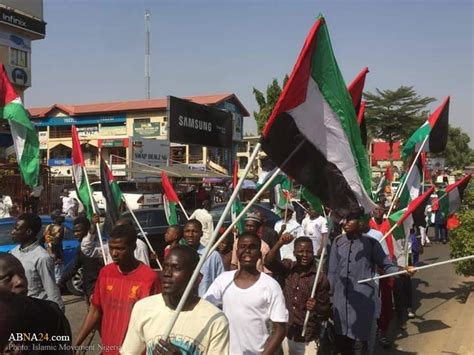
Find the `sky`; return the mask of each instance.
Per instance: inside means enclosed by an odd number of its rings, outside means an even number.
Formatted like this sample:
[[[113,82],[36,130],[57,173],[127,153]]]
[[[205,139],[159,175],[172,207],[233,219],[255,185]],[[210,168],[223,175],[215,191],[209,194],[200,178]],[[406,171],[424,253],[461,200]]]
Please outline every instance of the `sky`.
[[[289,1],[238,1],[162,0],[158,1],[126,0],[44,0],[44,18],[47,23],[45,39],[32,42],[32,87],[25,92],[26,107],[48,106],[55,103],[74,104],[141,99],[146,96],[144,70],[145,35],[144,12],[149,8],[151,16],[151,97],[202,95],[234,92],[251,114],[258,107],[252,93],[253,87],[263,91],[274,77],[281,81],[285,74],[290,73],[307,35],[318,14],[322,13],[326,18],[334,52],[345,81],[349,84],[363,67],[370,67],[365,89],[372,92],[377,88],[394,90],[402,85],[413,86],[419,95],[434,97],[437,101],[427,108],[434,110],[446,96],[451,95],[450,124],[467,132],[474,147],[474,40],[474,2],[469,0],[379,1]],[[256,133],[256,125],[252,115],[244,120],[244,132]]]

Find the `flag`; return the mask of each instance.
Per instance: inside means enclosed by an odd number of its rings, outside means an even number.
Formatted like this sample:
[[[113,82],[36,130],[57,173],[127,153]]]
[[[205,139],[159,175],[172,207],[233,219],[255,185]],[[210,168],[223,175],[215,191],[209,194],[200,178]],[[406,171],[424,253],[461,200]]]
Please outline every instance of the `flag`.
[[[367,213],[376,207],[368,195],[371,185],[367,155],[360,136],[352,101],[334,57],[325,20],[321,15],[312,28],[301,52],[291,75],[262,133],[262,147],[269,157],[286,173],[321,199],[325,205],[344,217],[353,212],[358,212],[361,204]],[[300,148],[287,163],[283,164],[298,146]]]
[[[292,186],[291,182],[286,175],[282,173],[282,174],[277,175],[277,177],[273,180],[272,185],[274,193],[274,202],[277,209],[283,210],[287,209],[290,204],[291,206],[291,195],[290,193]]]
[[[103,196],[106,202],[106,211],[105,224],[106,228],[109,232],[119,218],[120,212],[120,208],[122,204],[122,193],[113,175],[102,156],[101,155],[100,168],[101,188]]]
[[[394,230],[392,234],[395,239],[400,239],[408,237],[410,229],[415,226],[425,226],[425,210],[426,206],[430,199],[429,200],[430,195],[434,192],[434,187],[432,187],[422,195],[418,197],[410,203],[407,207],[396,212],[392,214],[388,217],[391,226],[397,225],[398,227]]]
[[[162,179],[162,185],[164,193],[163,196],[163,205],[168,225],[173,225],[178,224],[178,220],[177,216],[176,207],[179,203],[179,199],[168,177],[163,170],[161,175]]]
[[[239,199],[239,196],[237,195],[233,202],[231,206],[231,218],[233,223],[235,221],[237,216],[242,212],[243,208],[243,207]],[[233,172],[232,180],[233,182],[233,189],[235,189],[237,185],[238,181],[238,164],[237,160],[234,161]],[[240,235],[244,232],[244,218],[242,218],[237,222],[236,227]]]
[[[72,125],[71,129],[72,141],[72,173],[76,189],[77,195],[79,199],[83,205],[87,216],[90,220],[94,211],[90,195],[89,188],[87,181],[84,161],[79,138],[76,127]]]
[[[404,208],[408,206],[409,202],[417,198],[420,194],[423,172],[421,157],[418,158],[409,176],[407,171],[401,176],[400,183],[400,187],[404,185],[403,189],[399,195],[398,209]],[[407,180],[406,184],[403,183]]]
[[[448,96],[443,102],[430,116],[427,121],[413,133],[411,137],[403,144],[402,155],[402,159],[404,160],[419,151],[424,140],[425,140],[428,135],[429,137],[423,147],[423,151],[426,152],[440,153],[445,149],[448,137],[449,115],[449,109],[450,97]]]
[[[445,191],[438,199],[439,207],[444,213],[446,217],[456,212],[460,209],[465,189],[466,189],[469,184],[472,174],[470,174],[450,185],[446,186]]]
[[[301,191],[301,195],[312,207],[315,211],[317,211],[320,215],[324,215],[323,209],[323,205],[320,199],[312,193],[307,188],[303,187],[302,187]]]
[[[40,168],[39,151],[39,141],[38,136],[20,97],[15,91],[8,77],[3,64],[1,66],[0,81],[1,79],[0,88],[0,117],[8,121],[10,128],[14,145],[17,160],[21,175],[26,185],[33,187],[39,186],[39,172]]]
[[[278,168],[279,167],[275,167],[268,171],[262,170],[258,177],[257,184],[256,182],[256,187],[257,191],[259,191],[271,177],[275,172]],[[271,188],[274,184],[274,182],[273,181],[272,184],[270,186]]]
[[[386,186],[389,185],[392,180],[391,166],[389,165],[387,165],[384,175],[381,178],[378,185],[375,195],[376,200],[379,200],[379,197],[381,193],[385,191]]]
[[[422,152],[421,155],[421,164],[423,172],[424,180],[431,182],[431,176],[427,166],[427,161],[426,152]]]
[[[366,102],[362,100],[362,95],[365,83],[366,76],[369,71],[367,67],[362,69],[362,70],[351,83],[348,87],[348,90],[351,96],[353,104],[357,118],[357,122],[359,126],[361,135],[362,144],[365,146],[367,145],[367,129],[364,115]]]

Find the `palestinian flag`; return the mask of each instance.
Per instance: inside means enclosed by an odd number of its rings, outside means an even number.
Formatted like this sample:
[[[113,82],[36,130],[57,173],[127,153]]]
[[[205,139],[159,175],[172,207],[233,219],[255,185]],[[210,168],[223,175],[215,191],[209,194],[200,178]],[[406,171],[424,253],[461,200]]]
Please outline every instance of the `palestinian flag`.
[[[365,113],[365,101],[362,101],[362,96],[364,88],[366,76],[369,71],[366,66],[357,76],[351,83],[348,87],[348,90],[351,96],[353,104],[357,118],[357,122],[359,126],[361,134],[362,143],[365,147],[367,144],[367,130],[364,113]]]
[[[402,175],[399,186],[403,186],[405,179],[407,181],[403,189],[399,195],[399,200],[398,209],[404,208],[408,206],[409,202],[417,198],[420,194],[421,187],[423,176],[423,169],[421,157],[418,158],[409,176],[407,171]]]
[[[377,189],[375,193],[375,199],[379,201],[379,198],[380,194],[384,192],[386,188],[390,183],[393,179],[391,171],[391,166],[387,165],[384,176],[382,176],[379,182]]]
[[[425,226],[425,214],[424,214],[426,206],[430,199],[430,195],[434,192],[434,187],[431,187],[422,195],[418,197],[410,203],[407,207],[392,214],[388,218],[391,226],[397,225],[392,234],[395,239],[401,239],[405,238],[409,236],[410,229],[416,226]]]
[[[162,179],[162,185],[164,193],[163,196],[163,205],[168,225],[174,225],[178,224],[178,219],[176,209],[176,207],[179,203],[179,199],[168,177],[163,170],[161,175]]]
[[[415,131],[409,139],[404,143],[402,153],[402,159],[404,160],[419,151],[426,138],[427,140],[423,147],[423,151],[426,152],[440,153],[445,149],[448,137],[449,115],[449,107],[450,97],[448,96],[438,108],[433,112],[425,123]]]
[[[285,174],[279,174],[274,180],[272,184],[274,191],[274,197],[275,207],[281,210],[285,210],[291,203],[291,195],[290,193],[292,186],[291,182]]]
[[[72,141],[72,173],[74,181],[76,188],[77,195],[79,199],[83,205],[86,212],[87,217],[91,219],[94,212],[93,206],[92,205],[93,201],[91,201],[90,186],[88,186],[84,161],[79,138],[76,127],[72,125],[71,129]]]
[[[444,193],[438,198],[439,207],[444,213],[446,217],[456,212],[460,209],[465,189],[468,187],[472,174],[470,174],[452,184],[448,185],[445,189]]]
[[[102,156],[101,155],[100,168],[101,188],[103,196],[106,202],[106,212],[105,223],[106,229],[110,232],[112,228],[116,222],[119,218],[121,205],[122,205],[122,193],[113,175]]]
[[[39,154],[39,143],[38,136],[20,97],[15,91],[8,77],[3,64],[1,64],[0,81],[0,117],[8,121],[10,128],[14,145],[17,160],[22,177],[26,185],[33,187],[39,186],[39,171],[40,167]]]
[[[243,211],[243,207],[239,199],[239,196],[237,195],[233,202],[231,206],[231,216],[232,222],[234,222],[237,216]],[[238,164],[237,159],[235,162],[234,160],[233,172],[232,183],[233,189],[235,189],[237,185],[238,181]],[[236,227],[240,235],[244,232],[244,218],[242,218],[237,222]]]
[[[321,15],[311,30],[289,79],[262,133],[262,147],[269,157],[286,173],[321,199],[325,205],[343,217],[353,212],[359,212],[359,205],[363,206],[367,213],[376,207],[367,193],[371,187],[370,172],[365,148],[362,143],[352,101],[334,57],[325,20]],[[299,147],[293,157],[283,166],[283,162]]]

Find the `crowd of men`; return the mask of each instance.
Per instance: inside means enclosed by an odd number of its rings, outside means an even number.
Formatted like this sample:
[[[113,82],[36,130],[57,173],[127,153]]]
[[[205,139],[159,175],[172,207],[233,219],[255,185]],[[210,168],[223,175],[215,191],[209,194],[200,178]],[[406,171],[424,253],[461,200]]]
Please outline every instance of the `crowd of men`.
[[[381,208],[376,210],[368,223],[363,221],[362,210],[345,219],[327,218],[308,205],[303,204],[304,211],[298,216],[291,204],[281,213],[282,217],[273,227],[267,226],[263,212],[258,210],[248,213],[245,219],[244,230],[227,236],[207,258],[188,298],[168,338],[164,336],[168,325],[214,230],[209,201],[205,200],[183,226],[170,225],[164,237],[168,245],[164,252],[163,269],[158,272],[150,267],[150,256],[145,243],[139,238],[132,221],[121,219],[115,224],[105,245],[101,246],[96,228],[99,218],[96,214],[91,221],[84,217],[74,219],[73,233],[80,242],[74,261],[67,270],[63,270],[61,241],[64,234],[63,217],[58,211],[53,214],[53,223],[39,236],[42,227],[40,217],[31,213],[24,213],[17,218],[11,237],[19,244],[9,253],[0,253],[0,350],[21,349],[30,342],[10,336],[16,333],[39,332],[62,335],[63,353],[70,353],[81,348],[94,331],[99,331],[102,352],[108,354],[207,354],[368,354],[374,351],[377,329],[382,346],[390,346],[385,336],[391,319],[393,293],[400,327],[406,327],[406,318],[410,315],[411,267],[405,258],[407,250],[390,236],[382,244],[381,240],[388,227]],[[60,287],[74,275],[82,267],[84,295],[89,308],[78,334],[72,339],[69,323],[65,316]],[[372,277],[379,273],[391,273],[403,269],[409,271],[403,277],[386,279],[378,285],[375,281],[359,284],[359,280]],[[322,266],[314,296],[310,295],[320,261]],[[30,348],[22,353],[36,353]],[[51,350],[57,343],[50,341]],[[329,340],[332,331],[336,339]],[[303,333],[307,312],[309,316]]]

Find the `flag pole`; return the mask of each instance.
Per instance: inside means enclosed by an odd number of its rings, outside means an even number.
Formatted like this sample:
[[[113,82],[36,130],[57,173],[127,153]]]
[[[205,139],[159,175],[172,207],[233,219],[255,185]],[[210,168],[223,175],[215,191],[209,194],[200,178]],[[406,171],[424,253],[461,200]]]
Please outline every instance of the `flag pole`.
[[[295,200],[296,203],[306,211],[304,212],[308,212],[308,209],[302,205],[299,201]],[[324,213],[325,215],[325,212]]]
[[[325,240],[325,244],[321,253],[321,255],[317,269],[315,279],[312,286],[311,294],[310,298],[314,298],[317,286],[317,285],[324,261],[325,254],[327,245],[327,243]],[[307,326],[311,312],[308,310],[306,310],[305,318],[301,335],[303,337],[305,337]]]
[[[95,214],[97,213],[95,206],[95,202],[89,182],[88,176],[86,170],[84,166],[81,167],[84,176],[85,176],[86,183],[91,201],[91,204],[94,215]],[[99,224],[97,223],[96,222],[97,237],[98,235],[99,243],[101,248],[104,264],[104,265],[108,265],[107,264],[106,256],[101,233]]]
[[[141,234],[143,237],[151,252],[155,255],[158,266],[161,270],[163,269],[161,264],[156,253],[144,231],[135,214],[128,204],[124,196],[122,194],[122,200],[133,218],[139,229]]]
[[[404,180],[403,184],[398,188],[394,198],[391,203],[387,216],[389,216],[396,203],[402,192],[405,187],[409,177],[419,157],[423,150],[424,145],[425,145],[427,140],[429,137],[429,135],[427,135],[424,140],[417,153]]]
[[[467,256],[454,259],[447,260],[431,264],[417,267],[414,267],[410,270],[415,271],[416,271],[442,265],[453,263],[455,262],[467,260],[474,259],[474,255],[469,255],[471,256]],[[374,280],[390,277],[397,275],[408,273],[408,271],[406,270],[402,270],[400,271],[388,274],[376,276],[374,277],[361,280],[358,281],[358,283],[363,283],[368,282]]]
[[[261,148],[261,143],[259,142],[255,147],[253,152],[247,163],[243,174],[233,192],[214,230],[203,254],[200,259],[189,281],[177,307],[176,308],[171,318],[163,332],[163,339],[167,340],[177,320],[179,315],[183,308],[192,290],[200,272],[200,271],[210,252],[212,245],[218,234],[219,230],[223,223],[225,218],[229,212],[232,204],[235,199],[242,184]]]
[[[183,206],[180,200],[178,200],[178,203],[184,214],[188,221],[190,218]]]
[[[399,225],[396,223],[380,240],[380,243],[386,239]]]
[[[238,222],[252,206],[265,191],[277,176],[277,175],[281,173],[281,168],[278,168],[259,190],[255,196],[251,199],[240,213],[228,227],[217,241],[211,248],[210,253],[217,249],[218,245],[224,240],[228,233],[232,231],[233,228]],[[283,167],[289,160],[304,143],[305,141],[303,140],[288,157],[282,164]]]

